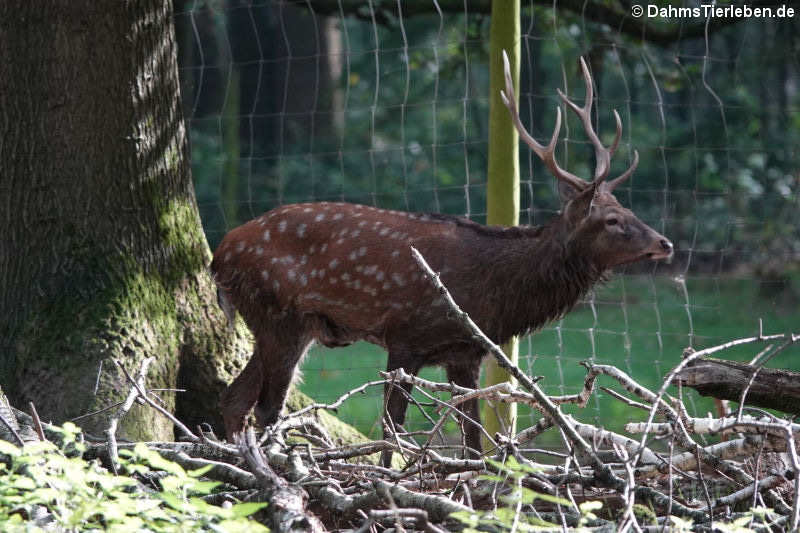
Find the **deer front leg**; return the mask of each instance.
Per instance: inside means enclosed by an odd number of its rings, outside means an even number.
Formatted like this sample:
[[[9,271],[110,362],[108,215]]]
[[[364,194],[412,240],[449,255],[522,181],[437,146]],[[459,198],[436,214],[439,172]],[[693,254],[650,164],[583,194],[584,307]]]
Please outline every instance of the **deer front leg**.
[[[478,458],[482,450],[480,424],[481,424],[478,400],[474,398],[460,404],[460,409],[472,422],[462,416],[466,444],[469,449],[467,457],[474,458]],[[447,365],[446,369],[448,380],[457,385],[473,389],[477,389],[479,384],[480,364],[480,360],[475,361],[467,360],[462,363]]]
[[[395,431],[404,423],[408,404],[408,396],[413,388],[411,384],[400,383],[392,384],[388,383],[385,387],[384,394],[384,403],[386,408],[383,421],[384,428],[383,435],[385,440],[391,440],[391,429]],[[387,367],[387,372],[401,368],[415,376],[419,371],[420,365],[409,357],[396,355],[390,352]],[[384,467],[391,467],[392,450],[382,452],[381,462]]]

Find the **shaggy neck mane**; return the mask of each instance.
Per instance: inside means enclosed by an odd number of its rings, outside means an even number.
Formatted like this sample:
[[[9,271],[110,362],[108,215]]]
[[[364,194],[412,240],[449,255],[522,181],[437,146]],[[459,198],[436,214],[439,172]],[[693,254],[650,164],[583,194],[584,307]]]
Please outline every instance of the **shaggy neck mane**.
[[[568,311],[599,281],[604,279],[604,270],[593,263],[586,254],[565,245],[564,225],[558,218],[543,226],[504,228],[479,226],[474,228],[476,236],[493,237],[481,239],[478,253],[479,273],[470,280],[473,285],[474,319],[492,339],[499,343],[505,343],[510,337],[540,328],[548,322],[559,318]],[[499,235],[507,238],[497,239]]]

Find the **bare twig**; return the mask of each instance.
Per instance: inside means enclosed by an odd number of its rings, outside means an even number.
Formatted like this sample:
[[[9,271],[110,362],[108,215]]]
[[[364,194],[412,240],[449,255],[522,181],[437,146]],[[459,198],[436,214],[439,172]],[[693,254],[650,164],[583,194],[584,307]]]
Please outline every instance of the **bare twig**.
[[[119,422],[132,407],[135,400],[140,394],[140,390],[144,387],[144,383],[148,367],[155,359],[151,357],[147,357],[142,362],[138,371],[135,379],[131,378],[120,362],[117,362],[118,366],[122,369],[126,376],[133,384],[125,400],[116,413],[111,419],[108,427],[106,431],[108,446],[108,452],[112,469],[116,474],[119,460],[116,437],[116,433]]]

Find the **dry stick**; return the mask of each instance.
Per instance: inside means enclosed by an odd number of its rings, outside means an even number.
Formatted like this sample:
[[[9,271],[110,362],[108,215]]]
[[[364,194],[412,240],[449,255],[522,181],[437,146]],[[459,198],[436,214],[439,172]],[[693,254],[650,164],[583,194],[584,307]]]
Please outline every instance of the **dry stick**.
[[[542,412],[552,419],[567,436],[570,441],[584,454],[590,458],[598,480],[622,492],[627,483],[617,476],[610,467],[602,462],[587,443],[568,422],[561,411],[537,385],[534,381],[509,360],[501,349],[485,335],[466,313],[461,310],[439,278],[416,248],[411,247],[412,256],[439,293],[445,300],[457,321],[470,331],[474,340],[495,357],[499,365],[510,373],[527,389],[531,391],[540,405]],[[647,487],[635,487],[636,494],[651,500],[654,504],[666,506],[671,501],[673,510],[683,516],[687,516],[697,521],[702,520],[705,514],[673,501],[657,490]],[[644,449],[643,444],[640,451]]]
[[[198,442],[200,439],[192,433],[193,432],[164,408],[149,398],[144,388],[144,381],[140,384],[138,379],[136,380],[133,379],[119,360],[114,359],[115,364],[119,367],[126,377],[133,385],[136,389],[140,398],[149,405],[168,419],[183,432],[186,437],[193,442]]]
[[[109,426],[106,431],[108,447],[108,452],[112,469],[116,475],[119,458],[116,437],[116,433],[119,422],[127,413],[132,407],[134,402],[139,395],[144,383],[148,367],[155,359],[151,357],[147,357],[142,362],[135,380],[131,378],[120,362],[116,363],[123,371],[126,377],[135,384],[131,388],[126,399],[120,407],[115,416],[110,419]],[[140,382],[142,387],[137,386]]]
[[[474,420],[455,406],[470,398],[471,396],[465,398],[461,395],[466,395],[480,393],[481,389],[477,390],[459,386],[454,384],[447,384],[434,382],[413,376],[405,372],[404,369],[400,368],[389,372],[379,372],[382,376],[391,377],[392,382],[410,383],[420,389],[420,393],[447,410],[456,412],[466,420],[478,426],[490,443],[496,448],[497,444],[493,438],[482,425],[476,424]],[[460,396],[451,399],[449,403],[427,393],[424,389],[428,389],[436,391],[454,392],[458,392]],[[446,418],[447,413],[444,413],[441,418]],[[399,390],[404,391],[401,387]]]
[[[671,426],[680,445],[688,449],[697,450],[703,462],[741,484],[746,485],[752,483],[752,477],[745,473],[741,468],[707,453],[703,448],[692,439],[683,421],[689,419],[681,402],[673,400],[677,407],[672,407],[662,397],[666,395],[662,386],[661,396],[655,394],[637,383],[629,376],[617,368],[604,365],[590,365],[590,372],[597,372],[608,375],[618,381],[630,392],[651,403],[650,418],[644,425],[642,442],[646,442],[647,433],[654,427],[652,420],[654,409],[660,410],[669,421]],[[635,456],[638,462],[641,458],[641,454],[645,449],[640,441],[639,451]],[[713,350],[718,347],[708,349]]]
[[[20,445],[20,446],[25,447],[25,442],[19,434],[17,430],[13,425],[6,417],[1,411],[0,413],[0,420],[12,434],[16,438]]]
[[[69,419],[69,421],[73,422],[108,411],[118,407],[124,403],[124,401],[121,401],[95,411],[94,411]]]
[[[36,431],[40,441],[43,442],[47,440],[45,436],[41,421],[38,415],[38,413],[33,402],[29,402],[29,406],[31,410],[31,415],[34,421],[34,427]]]
[[[497,360],[498,364],[516,378],[518,382],[531,392],[539,403],[543,411],[559,425],[568,437],[581,451],[591,458],[592,462],[607,480],[614,483],[621,482],[602,461],[598,458],[589,445],[572,427],[558,408],[532,380],[507,358],[504,352],[492,341],[488,338],[472,320],[469,315],[461,310],[439,278],[438,274],[434,272],[420,253],[415,247],[411,247],[412,256],[425,273],[436,289],[445,300],[455,316],[455,320],[467,328],[474,339]]]
[[[636,454],[635,459],[638,460],[641,455],[641,451],[644,450],[651,424],[652,424],[666,390],[672,383],[676,375],[690,363],[704,356],[736,346],[746,344],[767,340],[782,339],[787,337],[783,334],[774,335],[751,337],[733,340],[726,343],[694,352],[686,357],[674,368],[669,372],[655,396],[640,442],[640,451]]]
[[[246,432],[234,434],[234,440],[242,456],[246,461],[259,483],[266,493],[266,498],[269,503],[266,512],[269,518],[271,530],[279,533],[297,531],[320,532],[324,531],[324,527],[318,519],[306,511],[307,494],[301,487],[291,484],[273,472],[269,466],[263,453],[258,446],[253,428],[248,428]]]

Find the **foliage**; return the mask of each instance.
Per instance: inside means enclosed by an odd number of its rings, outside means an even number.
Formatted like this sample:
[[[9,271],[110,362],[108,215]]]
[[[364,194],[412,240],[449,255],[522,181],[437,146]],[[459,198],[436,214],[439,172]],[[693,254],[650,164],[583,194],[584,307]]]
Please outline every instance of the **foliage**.
[[[68,422],[60,430],[63,436],[61,449],[49,442],[30,443],[21,448],[0,440],[0,452],[5,460],[0,466],[0,530],[8,532],[53,530],[74,531],[101,530],[118,532],[223,531],[267,531],[263,526],[246,518],[266,505],[262,503],[242,503],[226,508],[208,504],[200,498],[210,493],[218,484],[200,479],[206,469],[186,472],[180,465],[166,460],[143,444],[137,444],[133,451],[121,450],[121,475],[114,475],[100,466],[97,461],[84,461],[80,455],[85,446],[76,440],[79,428]],[[160,470],[165,475],[153,475]],[[149,487],[142,482],[149,479]]]
[[[569,500],[537,492],[522,486],[523,477],[537,472],[528,465],[519,463],[514,457],[508,457],[504,463],[491,460],[487,460],[499,474],[478,476],[480,480],[492,482],[507,487],[509,493],[499,497],[505,505],[488,511],[456,512],[449,515],[465,525],[465,533],[476,533],[480,531],[534,531],[544,529],[557,529],[561,526],[542,519],[535,515],[525,511],[538,500],[568,508],[572,505]],[[581,516],[579,520],[579,527],[596,518],[593,512],[603,506],[600,502],[586,502],[580,506]]]

